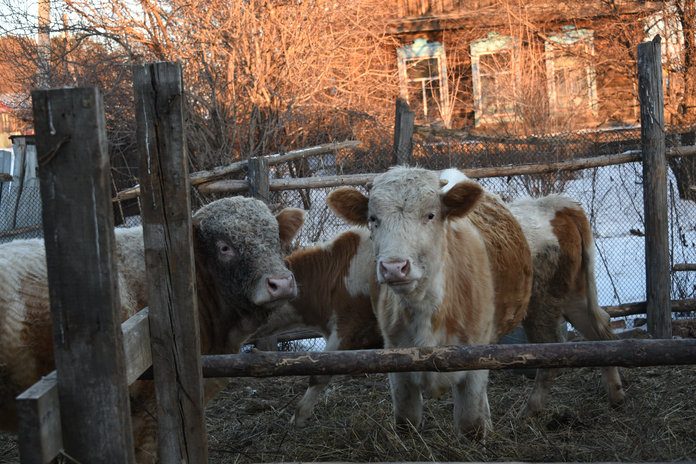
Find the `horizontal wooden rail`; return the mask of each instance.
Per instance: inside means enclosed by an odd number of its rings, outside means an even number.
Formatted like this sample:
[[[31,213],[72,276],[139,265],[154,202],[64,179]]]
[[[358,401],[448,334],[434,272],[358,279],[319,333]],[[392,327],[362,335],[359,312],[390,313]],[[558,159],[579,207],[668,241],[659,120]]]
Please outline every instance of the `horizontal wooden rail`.
[[[556,367],[622,366],[627,367],[690,364],[696,364],[696,339],[682,340],[632,340],[565,343],[494,345],[431,347],[327,352],[287,353],[256,352],[233,355],[215,355],[203,356],[203,377],[259,377],[305,375],[325,375],[428,371],[447,372],[464,370]]]
[[[551,163],[514,165],[491,167],[463,169],[464,174],[472,178],[505,177],[519,175],[530,175],[564,171],[568,172],[585,169],[636,162],[641,161],[641,150],[631,150],[619,154],[577,159]],[[350,174],[337,176],[279,179],[270,179],[270,191],[347,186],[364,185],[372,181],[378,174],[373,172],[366,174]],[[202,193],[238,193],[248,191],[248,184],[246,180],[219,180],[200,185],[198,190]],[[696,155],[696,145],[667,149],[667,157],[692,156]]]
[[[672,266],[672,272],[677,272],[696,271],[696,263],[679,263],[681,264],[676,264]]]
[[[26,233],[39,231],[43,232],[43,227],[41,223],[37,225],[18,228],[4,231],[0,232],[0,238],[12,237]]]
[[[631,303],[614,306],[606,306],[602,308],[612,317],[622,317],[632,315],[646,314],[647,310],[647,303],[644,301],[642,302]],[[671,300],[671,312],[685,312],[696,311],[696,299],[686,299],[682,300]]]
[[[289,151],[285,153],[279,154],[267,155],[269,165],[274,165],[300,158],[328,153],[334,151],[344,149],[352,149],[358,147],[361,142],[354,140],[339,142],[333,142],[316,146]],[[218,179],[227,175],[242,171],[247,166],[247,160],[242,160],[223,166],[217,167],[211,170],[199,171],[190,174],[189,177],[191,185],[198,185]],[[136,186],[119,192],[113,197],[112,202],[121,201],[134,198],[138,196],[140,192],[140,186]],[[245,182],[245,189],[248,188]]]
[[[5,173],[0,173],[0,182],[10,182],[13,180],[13,176],[11,174]]]
[[[17,409],[20,422],[19,433],[23,435],[19,440],[20,456],[28,462],[52,463],[62,450],[62,437],[60,415],[60,405],[58,397],[56,371],[53,371],[17,397]],[[126,321],[121,325],[124,345],[128,384],[132,383],[151,366],[151,358],[148,313],[148,308],[144,308]]]

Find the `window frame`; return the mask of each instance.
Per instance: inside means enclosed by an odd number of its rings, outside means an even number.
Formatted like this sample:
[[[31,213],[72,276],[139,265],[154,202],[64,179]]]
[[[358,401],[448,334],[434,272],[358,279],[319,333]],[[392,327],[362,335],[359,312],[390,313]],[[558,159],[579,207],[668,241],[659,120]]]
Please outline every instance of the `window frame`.
[[[409,100],[409,84],[419,82],[421,87],[421,95],[418,103],[423,106],[423,114],[429,116],[427,101],[425,95],[427,82],[439,81],[438,98],[439,108],[434,109],[439,112],[439,117],[449,129],[451,125],[452,111],[450,106],[446,55],[444,45],[440,42],[430,42],[425,39],[419,38],[410,44],[397,48],[397,59],[399,79],[400,96],[413,107],[414,102]],[[437,60],[438,77],[424,78],[408,78],[408,63],[412,61],[425,60]]]
[[[549,36],[545,42],[545,57],[547,77],[547,91],[549,102],[549,110],[552,115],[564,117],[569,115],[569,111],[574,112],[580,110],[580,108],[573,109],[559,103],[556,81],[557,60],[564,57],[557,52],[567,46],[584,45],[584,54],[588,57],[595,57],[594,46],[594,31],[587,29],[577,29],[573,26],[565,26],[561,33]],[[586,84],[588,93],[587,97],[588,105],[586,109],[589,116],[598,117],[598,99],[595,64],[590,61],[577,63],[584,67]],[[559,69],[566,69],[565,65]]]

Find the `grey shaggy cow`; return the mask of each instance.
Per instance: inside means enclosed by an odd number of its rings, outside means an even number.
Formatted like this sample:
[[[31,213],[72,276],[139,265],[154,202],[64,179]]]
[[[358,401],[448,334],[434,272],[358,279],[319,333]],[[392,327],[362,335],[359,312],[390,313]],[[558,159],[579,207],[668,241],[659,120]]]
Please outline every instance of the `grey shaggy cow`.
[[[198,292],[198,304],[202,353],[236,353],[245,338],[264,322],[272,310],[296,296],[297,289],[293,275],[283,262],[282,247],[292,240],[304,221],[304,211],[287,207],[274,217],[264,203],[254,199],[236,197],[218,200],[200,209],[192,218]],[[53,369],[53,350],[44,247],[42,240],[22,240],[0,246],[0,340],[0,429],[16,430],[15,397]],[[147,304],[146,282],[148,277],[145,270],[142,228],[116,230],[116,264],[121,302],[121,318],[125,320]],[[132,416],[138,462],[154,462],[156,445],[156,408],[152,382],[137,381],[130,388]],[[221,381],[205,381],[206,399],[210,398],[226,384]]]

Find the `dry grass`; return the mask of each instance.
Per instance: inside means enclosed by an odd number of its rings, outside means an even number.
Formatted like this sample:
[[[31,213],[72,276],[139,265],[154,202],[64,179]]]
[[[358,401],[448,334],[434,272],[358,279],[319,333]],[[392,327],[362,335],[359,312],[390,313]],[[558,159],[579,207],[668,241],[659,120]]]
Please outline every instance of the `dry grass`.
[[[305,390],[305,378],[238,379],[212,402],[207,411],[211,463],[291,461],[664,461],[696,459],[696,366],[622,369],[628,400],[622,409],[613,410],[608,407],[599,369],[564,370],[554,385],[548,410],[536,420],[522,420],[517,417],[532,386],[533,381],[509,372],[491,372],[489,394],[495,431],[482,443],[458,438],[452,429],[452,405],[450,399],[425,401],[426,424],[422,430],[399,435],[393,429],[388,384],[384,375],[339,378],[331,386],[316,409],[316,422],[303,430],[292,428],[288,423],[296,402]],[[0,434],[0,463],[18,463],[15,437]]]

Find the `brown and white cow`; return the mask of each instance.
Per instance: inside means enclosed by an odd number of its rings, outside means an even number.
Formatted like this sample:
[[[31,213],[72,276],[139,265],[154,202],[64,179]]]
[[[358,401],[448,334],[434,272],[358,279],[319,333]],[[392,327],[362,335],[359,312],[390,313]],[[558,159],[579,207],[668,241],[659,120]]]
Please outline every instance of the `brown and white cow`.
[[[305,220],[303,211],[290,208],[283,210],[274,217],[261,201],[241,197],[216,200],[197,211],[193,219],[199,317],[202,353],[209,354],[237,352],[242,342],[267,319],[270,312],[296,296],[297,288],[292,273],[287,269],[281,253],[282,245],[290,242]],[[42,240],[22,240],[0,246],[0,333],[0,427],[8,431],[16,428],[15,397],[53,369],[53,350],[44,247]],[[146,281],[158,277],[146,275],[143,246],[142,228],[116,230],[116,264],[122,308],[121,315],[124,320],[147,305]],[[132,416],[138,462],[154,462],[156,445],[156,406],[151,382],[137,381],[130,387]],[[224,386],[225,381],[206,380],[206,398],[210,398]]]
[[[298,327],[315,329],[326,339],[326,351],[382,348],[384,344],[372,307],[370,297],[371,283],[374,279],[374,259],[368,230],[361,227],[342,232],[331,240],[323,244],[297,250],[288,256],[286,261],[295,277],[299,291],[297,298],[288,303],[270,317],[268,323],[260,328],[252,337],[259,338],[269,334]],[[311,376],[307,390],[297,406],[291,422],[300,428],[307,424],[313,409],[332,376]]]
[[[455,184],[443,193],[438,173],[418,168],[396,167],[376,177],[368,197],[352,188],[338,188],[328,198],[328,205],[350,223],[368,225],[371,230],[379,289],[374,306],[386,347],[401,347],[491,343],[516,326],[525,315],[532,287],[532,267],[530,251],[520,226],[500,199],[484,191],[480,185],[468,179]],[[420,426],[422,417],[422,392],[438,395],[451,386],[454,400],[454,421],[456,430],[463,433],[474,432],[484,434],[491,428],[490,411],[487,396],[487,370],[449,373],[393,373],[389,375],[396,424]]]
[[[565,320],[569,322],[588,340],[610,340],[615,338],[610,327],[608,314],[598,305],[594,263],[594,243],[590,224],[581,206],[576,202],[562,195],[551,195],[540,199],[527,198],[514,201],[508,206],[523,229],[533,256],[534,270],[534,283],[527,316],[523,322],[528,341],[538,343],[563,341]],[[551,383],[557,374],[558,369],[538,369],[535,385],[526,407],[526,414],[531,415],[543,410]],[[616,406],[624,401],[624,393],[617,367],[603,367],[602,371],[610,403]]]

